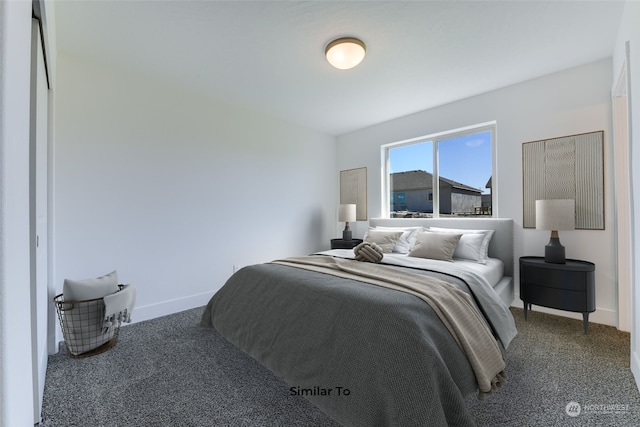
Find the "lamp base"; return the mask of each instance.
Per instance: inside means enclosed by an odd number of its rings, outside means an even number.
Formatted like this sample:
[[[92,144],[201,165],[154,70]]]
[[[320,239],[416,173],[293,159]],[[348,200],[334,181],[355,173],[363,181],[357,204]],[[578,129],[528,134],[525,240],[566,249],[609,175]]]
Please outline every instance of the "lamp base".
[[[549,243],[545,247],[545,262],[551,263],[562,264],[566,264],[565,252],[565,248],[560,242],[559,238],[555,237],[551,237]]]
[[[343,235],[342,239],[345,241],[351,241],[352,239],[352,232],[347,222],[345,228],[343,231]]]

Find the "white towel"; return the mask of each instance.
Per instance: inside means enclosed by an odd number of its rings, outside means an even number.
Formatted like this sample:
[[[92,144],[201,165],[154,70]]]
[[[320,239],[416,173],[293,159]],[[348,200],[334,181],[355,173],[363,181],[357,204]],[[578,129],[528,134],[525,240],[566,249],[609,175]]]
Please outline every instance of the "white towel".
[[[131,314],[135,303],[137,291],[135,287],[131,285],[124,285],[120,291],[104,297],[105,313],[103,329],[106,332],[116,326],[118,326],[123,322],[131,323]]]

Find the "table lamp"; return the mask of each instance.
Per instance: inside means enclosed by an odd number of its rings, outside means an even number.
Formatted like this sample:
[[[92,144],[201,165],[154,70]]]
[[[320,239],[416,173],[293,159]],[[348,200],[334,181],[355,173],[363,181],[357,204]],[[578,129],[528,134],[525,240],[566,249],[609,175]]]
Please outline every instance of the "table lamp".
[[[343,240],[348,241],[352,241],[352,232],[349,226],[349,222],[352,222],[356,220],[356,204],[340,204],[338,211],[338,218],[339,222],[345,222],[345,228],[343,231]]]
[[[565,252],[564,246],[560,243],[558,230],[575,230],[575,200],[571,199],[553,199],[551,200],[536,200],[536,229],[543,230],[551,230],[551,234],[549,242],[545,247],[545,262],[552,263],[562,264],[566,263]]]

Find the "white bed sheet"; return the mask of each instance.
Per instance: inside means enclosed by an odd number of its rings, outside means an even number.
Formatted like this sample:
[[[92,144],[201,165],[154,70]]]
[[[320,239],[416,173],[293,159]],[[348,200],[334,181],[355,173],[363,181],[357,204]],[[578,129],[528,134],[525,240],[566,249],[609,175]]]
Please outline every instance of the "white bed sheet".
[[[464,264],[466,268],[484,276],[493,288],[496,286],[504,274],[504,266],[501,260],[493,258],[489,258],[486,264],[481,264],[476,262],[463,260],[454,260],[454,263],[459,264]]]

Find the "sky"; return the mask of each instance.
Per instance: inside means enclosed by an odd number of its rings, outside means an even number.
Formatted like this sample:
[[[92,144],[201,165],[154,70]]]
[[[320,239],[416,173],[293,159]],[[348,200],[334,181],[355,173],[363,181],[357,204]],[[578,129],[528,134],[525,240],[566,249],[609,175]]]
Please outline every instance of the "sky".
[[[481,190],[488,195],[489,190],[485,188],[492,172],[491,131],[486,131],[450,139],[440,140],[439,145],[439,176],[444,177]],[[432,173],[433,157],[431,142],[424,142],[390,149],[389,154],[391,173],[415,170],[424,170]]]

